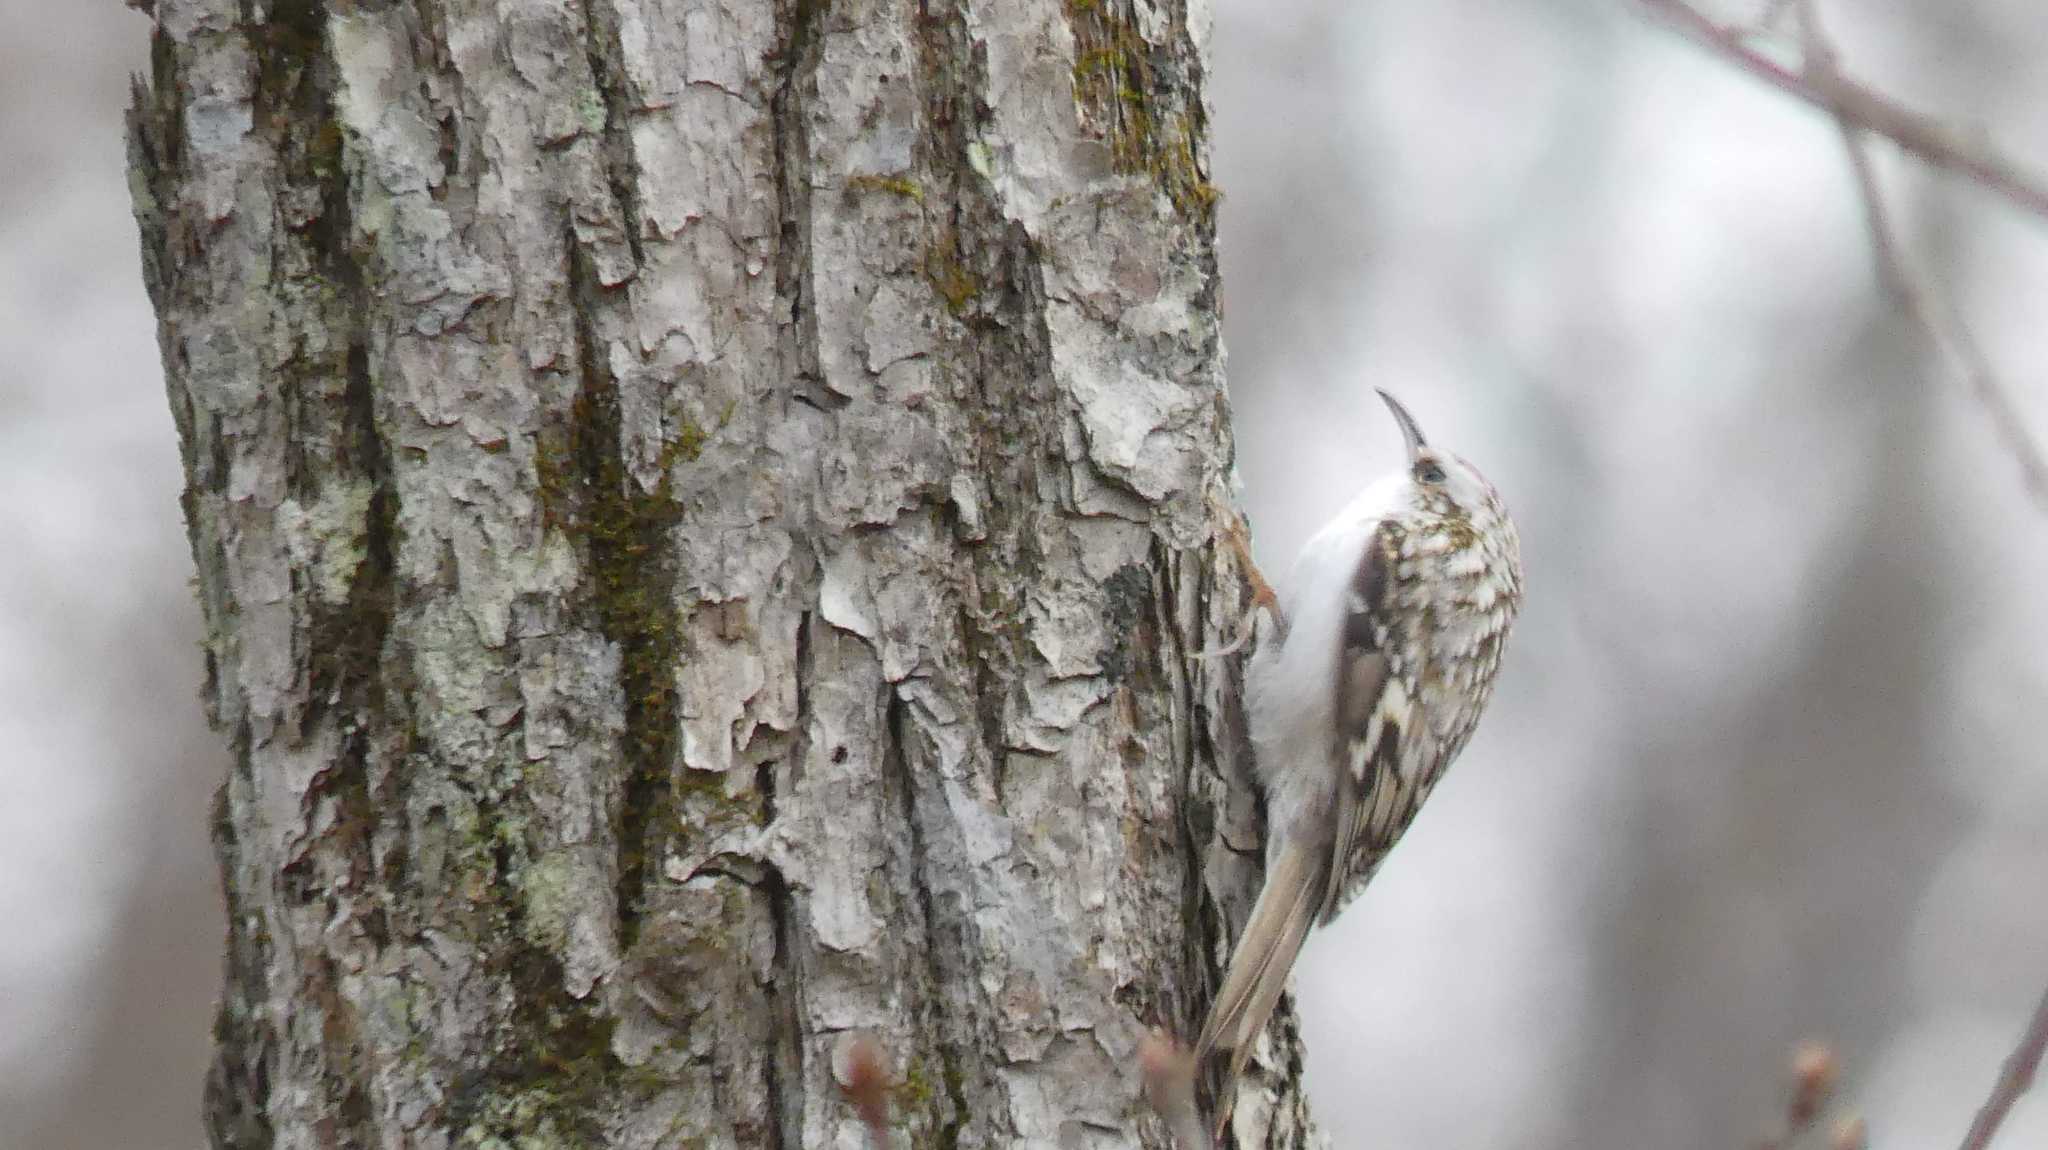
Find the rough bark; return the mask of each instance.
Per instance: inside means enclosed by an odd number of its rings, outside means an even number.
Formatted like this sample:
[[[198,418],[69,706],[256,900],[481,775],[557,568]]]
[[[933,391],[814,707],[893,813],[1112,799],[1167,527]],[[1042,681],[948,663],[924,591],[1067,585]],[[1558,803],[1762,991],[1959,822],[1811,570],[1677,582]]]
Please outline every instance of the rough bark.
[[[1140,1102],[1134,1049],[1144,1024],[1191,1028],[1256,883],[1257,812],[1243,781],[1234,664],[1188,657],[1225,640],[1243,585],[1219,532],[1230,466],[1202,89],[1207,5],[1115,0],[828,3],[806,0],[157,0],[154,64],[131,117],[136,210],[188,481],[185,507],[208,625],[206,704],[235,751],[215,825],[232,923],[206,1118],[216,1145],[240,1147],[858,1146],[861,1127],[835,1081],[834,1053],[850,1033],[873,1033],[890,1057],[898,1145],[1162,1145]],[[1241,1140],[1284,1147],[1309,1140],[1291,1037],[1238,1109]]]

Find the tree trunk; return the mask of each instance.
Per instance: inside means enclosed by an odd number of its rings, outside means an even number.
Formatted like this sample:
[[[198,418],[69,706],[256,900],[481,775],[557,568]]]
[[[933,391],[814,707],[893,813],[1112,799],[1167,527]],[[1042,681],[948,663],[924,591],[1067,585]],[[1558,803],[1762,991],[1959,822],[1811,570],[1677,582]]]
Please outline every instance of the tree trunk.
[[[892,0],[157,0],[153,74],[132,114],[136,210],[188,481],[184,504],[208,622],[206,703],[236,752],[215,822],[232,925],[206,1116],[215,1145],[241,1147],[859,1146],[862,1127],[839,1082],[848,1035],[873,1034],[888,1058],[897,1146],[1163,1146],[1166,1134],[1141,1105],[1134,1049],[1145,1024],[1191,1030],[1257,883],[1258,809],[1246,787],[1234,661],[1189,658],[1232,632],[1244,585],[1222,530],[1232,447],[1221,365],[1203,91],[1208,5],[1119,0]],[[1309,1140],[1290,1028],[1239,1106],[1239,1139],[1285,1147]]]

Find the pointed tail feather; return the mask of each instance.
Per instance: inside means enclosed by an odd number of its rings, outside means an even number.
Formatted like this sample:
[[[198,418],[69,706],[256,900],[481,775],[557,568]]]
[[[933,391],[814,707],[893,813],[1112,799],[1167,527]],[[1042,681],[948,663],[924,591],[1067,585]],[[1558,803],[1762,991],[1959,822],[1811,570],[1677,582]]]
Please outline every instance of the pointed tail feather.
[[[1226,1118],[1232,1091],[1250,1051],[1276,1005],[1300,949],[1325,900],[1326,859],[1314,856],[1301,842],[1285,845],[1268,873],[1264,887],[1232,957],[1229,968],[1194,1050],[1198,1066],[1215,1050],[1232,1051],[1229,1073],[1220,1087],[1222,1118]]]

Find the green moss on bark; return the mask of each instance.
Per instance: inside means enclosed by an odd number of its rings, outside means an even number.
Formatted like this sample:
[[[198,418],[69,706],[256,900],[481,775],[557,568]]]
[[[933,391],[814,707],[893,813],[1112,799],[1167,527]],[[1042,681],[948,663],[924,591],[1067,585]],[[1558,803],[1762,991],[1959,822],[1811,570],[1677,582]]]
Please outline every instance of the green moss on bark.
[[[1186,83],[1160,62],[1171,59],[1166,49],[1148,42],[1139,30],[1126,0],[1066,0],[1065,10],[1076,48],[1072,79],[1075,98],[1081,109],[1083,124],[1105,140],[1118,172],[1150,175],[1181,217],[1209,227],[1219,193],[1207,177],[1194,146],[1201,129],[1199,104],[1191,100]]]

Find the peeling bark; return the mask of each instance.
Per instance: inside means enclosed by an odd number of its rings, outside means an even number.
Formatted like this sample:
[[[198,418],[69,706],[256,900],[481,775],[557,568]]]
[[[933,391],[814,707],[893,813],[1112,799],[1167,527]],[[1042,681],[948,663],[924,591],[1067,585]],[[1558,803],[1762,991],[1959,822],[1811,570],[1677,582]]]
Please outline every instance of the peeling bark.
[[[1163,1146],[1166,1135],[1141,1105],[1135,1048],[1146,1024],[1191,1030],[1257,883],[1258,806],[1246,790],[1234,663],[1188,657],[1225,641],[1244,589],[1220,530],[1231,452],[1218,323],[1203,84],[1207,5],[1115,0],[834,3],[806,0],[157,0],[154,66],[131,115],[135,207],[188,480],[184,503],[208,622],[206,705],[236,752],[215,825],[232,921],[207,1119],[215,1145],[236,1147],[861,1146],[864,1133],[832,1067],[842,1037],[869,1032],[888,1054],[899,1143],[938,1146]],[[1310,1141],[1290,1028],[1237,1111],[1242,1143],[1293,1147]]]

